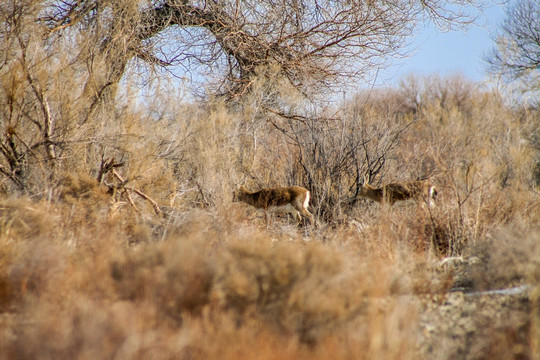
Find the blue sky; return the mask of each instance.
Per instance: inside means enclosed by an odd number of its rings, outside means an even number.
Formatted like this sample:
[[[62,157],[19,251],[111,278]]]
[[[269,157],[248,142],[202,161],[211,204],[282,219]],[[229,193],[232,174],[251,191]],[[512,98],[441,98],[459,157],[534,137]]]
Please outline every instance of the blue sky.
[[[411,44],[411,55],[404,59],[397,60],[393,66],[379,72],[376,84],[396,85],[402,78],[411,73],[418,74],[433,74],[448,75],[458,73],[473,81],[481,81],[485,79],[485,65],[482,56],[493,47],[493,37],[504,17],[504,6],[494,4],[485,9],[483,16],[478,19],[478,25],[472,25],[465,31],[459,31],[441,32],[432,24],[421,30]]]

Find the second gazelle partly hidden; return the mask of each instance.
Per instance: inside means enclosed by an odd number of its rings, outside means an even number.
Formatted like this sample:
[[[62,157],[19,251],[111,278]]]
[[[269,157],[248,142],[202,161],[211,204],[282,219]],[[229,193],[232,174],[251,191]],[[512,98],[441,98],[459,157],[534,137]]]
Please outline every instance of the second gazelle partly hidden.
[[[299,224],[303,216],[309,218],[311,223],[314,224],[314,217],[308,210],[310,198],[310,192],[305,188],[297,186],[285,187],[265,188],[258,191],[250,192],[242,185],[234,196],[236,200],[246,203],[256,208],[264,210],[266,224],[268,225],[268,211],[291,213]]]
[[[424,180],[420,180],[397,183],[390,183],[378,188],[370,185],[369,184],[369,177],[364,177],[364,182],[358,195],[360,197],[368,198],[379,203],[392,205],[396,202],[412,199],[418,202],[424,202],[428,204],[428,206],[433,207],[438,193],[434,185]]]

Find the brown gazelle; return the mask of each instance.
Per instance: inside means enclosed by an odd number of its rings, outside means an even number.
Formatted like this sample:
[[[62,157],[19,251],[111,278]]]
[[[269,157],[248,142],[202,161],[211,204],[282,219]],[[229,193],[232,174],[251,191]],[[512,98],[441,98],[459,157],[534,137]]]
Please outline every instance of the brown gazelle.
[[[413,199],[417,201],[425,201],[431,208],[435,205],[434,201],[436,200],[437,192],[436,187],[424,180],[411,181],[399,183],[389,183],[379,188],[369,185],[368,178],[364,178],[364,182],[358,195],[360,197],[365,197],[380,203],[393,205],[395,202]]]
[[[268,211],[281,212],[292,213],[299,224],[302,219],[302,215],[308,217],[313,225],[314,223],[314,217],[308,210],[310,198],[310,192],[306,189],[298,186],[286,187],[267,188],[252,192],[248,191],[245,187],[241,186],[235,194],[235,198],[239,200],[264,211],[266,224],[268,225]]]

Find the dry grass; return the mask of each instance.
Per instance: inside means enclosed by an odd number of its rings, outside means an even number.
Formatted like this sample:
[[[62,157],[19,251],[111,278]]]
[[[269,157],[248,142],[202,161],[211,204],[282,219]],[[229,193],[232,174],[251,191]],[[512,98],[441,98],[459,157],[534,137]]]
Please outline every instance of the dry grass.
[[[271,235],[252,228],[223,231],[225,214],[211,215],[206,213],[184,214],[191,217],[160,242],[138,243],[128,247],[129,229],[118,229],[108,213],[98,220],[105,228],[85,226],[88,213],[76,214],[71,220],[86,228],[74,244],[68,231],[62,229],[62,212],[72,206],[43,204],[36,210],[31,200],[3,202],[2,207],[11,211],[3,216],[2,259],[2,345],[6,358],[86,358],[90,357],[147,358],[151,353],[153,357],[237,358],[325,358],[331,354],[340,358],[415,358],[416,325],[414,320],[419,306],[410,300],[389,297],[399,270],[395,261],[389,263],[359,254],[351,258],[339,247],[323,244],[315,237],[308,244],[296,235],[288,240],[274,240]]]
[[[302,122],[264,114],[255,93],[244,103],[224,104],[217,101],[198,104],[173,101],[165,94],[138,106],[128,92],[110,119],[97,113],[88,124],[73,116],[79,101],[46,81],[49,74],[38,72],[50,87],[45,89],[56,121],[57,159],[50,160],[34,121],[42,115],[23,112],[29,104],[11,103],[5,91],[0,106],[15,111],[19,121],[2,120],[4,145],[14,140],[13,150],[27,150],[19,163],[3,153],[0,163],[3,169],[17,168],[1,177],[0,226],[0,359],[180,358],[193,359],[389,359],[512,358],[532,358],[540,356],[538,340],[539,229],[538,182],[538,111],[508,109],[495,93],[478,89],[461,79],[421,79],[369,97],[362,95],[325,113],[337,114],[338,122],[322,115],[318,122],[306,112]],[[313,195],[313,212],[319,216],[320,226],[295,227],[286,217],[277,219],[266,229],[260,216],[243,204],[232,202],[232,193],[242,182],[250,188],[280,185],[307,186]],[[374,181],[382,183],[429,177],[440,189],[435,209],[410,201],[387,207],[365,200],[351,201],[358,174],[376,165],[364,163],[365,158],[385,158]],[[486,290],[521,284],[531,286],[530,296],[493,303],[460,300],[455,307],[451,289]],[[0,69],[3,87],[21,92],[14,66],[11,73]],[[114,157],[121,180],[110,171],[98,182],[101,164]],[[151,202],[136,193],[136,188],[161,206],[157,215]],[[488,321],[496,313],[510,314],[507,320]],[[464,329],[463,335],[441,326],[448,323]],[[453,324],[445,309],[466,323]],[[455,257],[456,261],[440,264],[445,257]],[[464,340],[454,348],[449,339]]]

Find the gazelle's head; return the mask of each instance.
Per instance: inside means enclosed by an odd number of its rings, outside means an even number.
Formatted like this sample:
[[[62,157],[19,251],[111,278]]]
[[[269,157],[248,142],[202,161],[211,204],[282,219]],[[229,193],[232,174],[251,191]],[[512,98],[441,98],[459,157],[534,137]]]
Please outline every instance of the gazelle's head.
[[[382,189],[377,188],[370,185],[366,183],[365,183],[360,187],[359,191],[358,196],[372,199],[372,200],[380,202],[382,201]]]
[[[435,186],[430,186],[429,191],[429,196],[432,200],[436,200],[437,196],[438,196],[438,192]]]
[[[377,190],[377,188],[366,183],[365,183],[361,186],[360,190],[362,193],[366,193],[375,190]]]
[[[433,185],[429,185],[428,192],[428,197],[427,202],[429,207],[434,207],[436,206],[436,202],[435,202],[438,195],[438,192],[435,186]]]
[[[369,184],[370,178],[369,174],[367,174],[363,176],[363,182],[360,188],[360,195],[363,196],[364,196],[371,193],[375,190],[377,190],[377,188]]]

